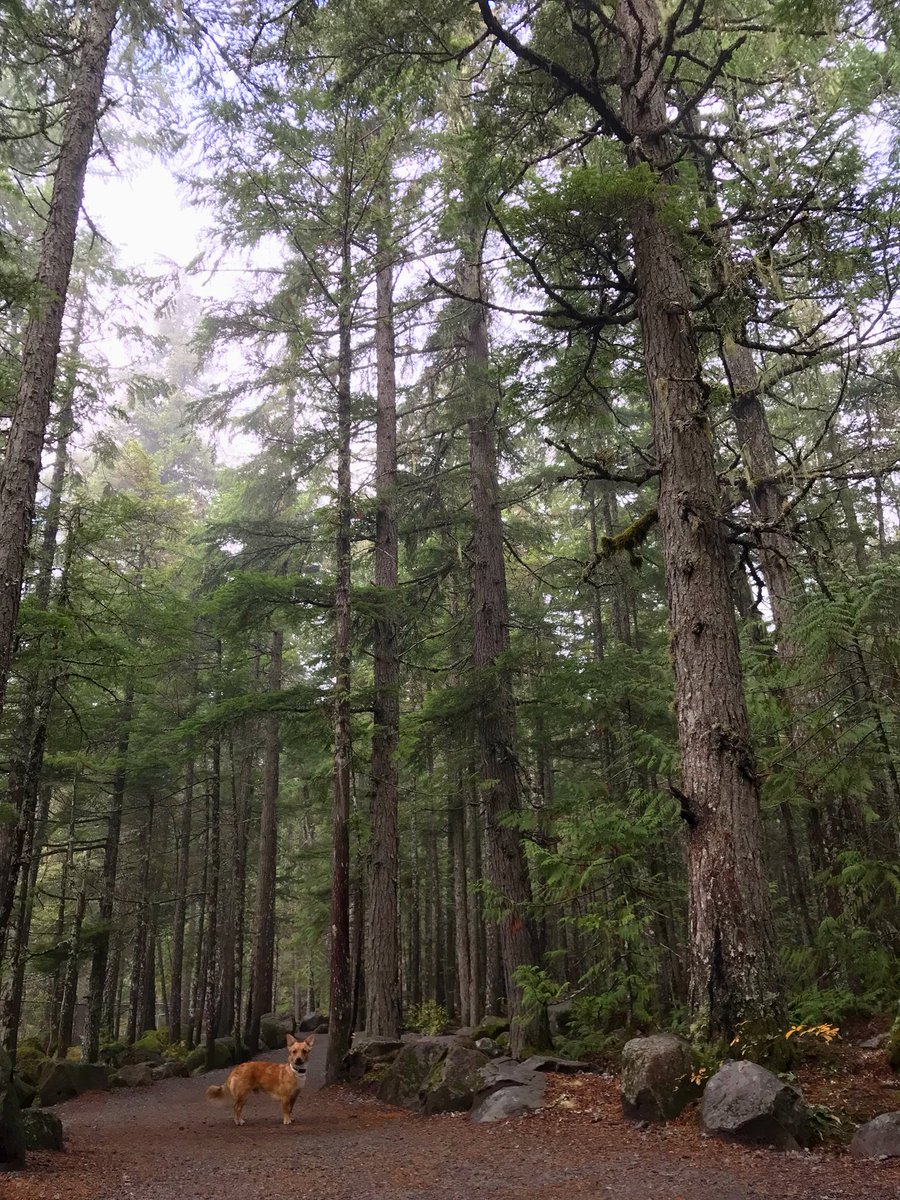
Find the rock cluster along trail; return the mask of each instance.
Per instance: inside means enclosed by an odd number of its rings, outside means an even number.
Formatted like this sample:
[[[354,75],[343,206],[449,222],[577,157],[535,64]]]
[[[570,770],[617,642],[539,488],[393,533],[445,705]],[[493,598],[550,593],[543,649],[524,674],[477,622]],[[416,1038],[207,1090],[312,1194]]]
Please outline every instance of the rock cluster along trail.
[[[246,1107],[247,1125],[235,1129],[227,1106],[204,1101],[206,1086],[225,1079],[224,1070],[194,1079],[174,1079],[145,1088],[89,1094],[57,1107],[66,1127],[67,1151],[32,1156],[32,1170],[0,1179],[2,1200],[399,1200],[603,1200],[862,1200],[886,1200],[900,1195],[900,1164],[861,1163],[833,1153],[786,1155],[704,1141],[691,1118],[640,1132],[621,1120],[616,1082],[599,1076],[551,1077],[547,1092],[548,1107],[536,1114],[493,1125],[474,1126],[463,1116],[418,1117],[346,1088],[321,1089],[325,1038],[317,1040],[306,1091],[297,1103],[294,1125],[282,1127],[277,1104],[266,1096],[253,1097]],[[279,1052],[262,1056],[278,1062]]]

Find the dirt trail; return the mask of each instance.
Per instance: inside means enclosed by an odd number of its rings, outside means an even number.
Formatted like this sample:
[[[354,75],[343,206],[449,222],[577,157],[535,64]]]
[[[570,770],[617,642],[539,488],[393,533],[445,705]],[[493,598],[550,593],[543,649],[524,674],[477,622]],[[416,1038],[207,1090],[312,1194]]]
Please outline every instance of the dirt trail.
[[[551,1106],[539,1114],[491,1126],[473,1126],[464,1115],[424,1118],[388,1107],[346,1088],[321,1089],[326,1042],[317,1040],[306,1091],[297,1102],[294,1126],[281,1126],[279,1106],[267,1096],[254,1097],[245,1109],[246,1126],[234,1128],[227,1105],[206,1103],[203,1095],[209,1083],[223,1081],[226,1071],[191,1080],[170,1080],[149,1088],[89,1094],[57,1108],[66,1126],[67,1152],[33,1156],[33,1170],[0,1178],[0,1198],[13,1200],[452,1200],[683,1200],[896,1200],[900,1193],[900,1165],[861,1164],[831,1153],[792,1155],[727,1146],[702,1139],[692,1121],[640,1132],[620,1121],[615,1082],[595,1077],[554,1078],[547,1091]],[[279,1061],[281,1052],[263,1056]]]

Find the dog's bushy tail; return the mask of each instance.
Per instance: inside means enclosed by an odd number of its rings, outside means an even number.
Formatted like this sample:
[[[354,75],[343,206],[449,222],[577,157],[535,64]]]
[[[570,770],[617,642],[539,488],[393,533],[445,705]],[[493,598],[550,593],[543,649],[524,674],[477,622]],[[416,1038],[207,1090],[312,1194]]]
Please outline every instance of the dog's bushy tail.
[[[226,1087],[221,1085],[207,1087],[206,1094],[206,1098],[211,1101],[224,1099],[226,1095]]]

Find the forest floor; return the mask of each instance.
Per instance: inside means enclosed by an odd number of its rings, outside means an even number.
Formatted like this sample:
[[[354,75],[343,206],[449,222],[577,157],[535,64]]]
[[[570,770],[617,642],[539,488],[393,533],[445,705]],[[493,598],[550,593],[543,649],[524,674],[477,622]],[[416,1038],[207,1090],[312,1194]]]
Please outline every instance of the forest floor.
[[[549,1082],[546,1107],[539,1113],[492,1125],[473,1126],[464,1115],[422,1117],[381,1104],[374,1097],[346,1087],[321,1089],[326,1039],[317,1040],[306,1091],[298,1101],[293,1126],[281,1126],[278,1105],[267,1096],[254,1097],[246,1108],[247,1125],[234,1128],[228,1107],[204,1101],[208,1084],[225,1080],[225,1070],[195,1079],[165,1081],[150,1088],[89,1094],[57,1107],[66,1129],[67,1151],[31,1155],[29,1170],[0,1178],[2,1200],[357,1200],[603,1200],[836,1200],[895,1200],[900,1194],[900,1163],[861,1163],[837,1148],[792,1154],[727,1145],[703,1137],[692,1114],[673,1124],[640,1131],[621,1119],[616,1081],[610,1076],[553,1076]],[[282,1051],[262,1056],[279,1062]],[[893,1108],[900,1107],[900,1095],[895,1090]]]

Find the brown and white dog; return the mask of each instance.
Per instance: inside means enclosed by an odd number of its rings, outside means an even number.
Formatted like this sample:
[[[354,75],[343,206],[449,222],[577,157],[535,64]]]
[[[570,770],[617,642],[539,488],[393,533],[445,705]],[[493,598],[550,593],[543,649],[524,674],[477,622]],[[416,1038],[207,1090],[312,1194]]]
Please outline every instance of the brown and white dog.
[[[288,1054],[288,1063],[273,1063],[258,1061],[246,1062],[235,1067],[229,1074],[224,1085],[209,1087],[205,1093],[208,1100],[232,1099],[234,1122],[239,1126],[244,1124],[242,1110],[250,1093],[264,1091],[278,1100],[281,1104],[283,1124],[287,1125],[293,1123],[291,1113],[295,1102],[305,1082],[307,1061],[314,1042],[314,1035],[310,1035],[306,1040],[301,1041],[288,1034],[286,1038]]]

